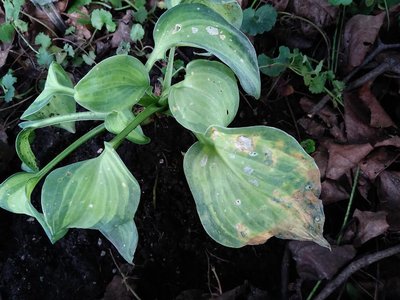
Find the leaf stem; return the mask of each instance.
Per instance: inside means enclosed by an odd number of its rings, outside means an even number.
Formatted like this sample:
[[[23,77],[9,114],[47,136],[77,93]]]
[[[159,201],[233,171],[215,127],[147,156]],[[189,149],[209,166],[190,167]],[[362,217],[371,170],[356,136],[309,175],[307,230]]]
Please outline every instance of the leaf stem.
[[[350,213],[350,211],[352,207],[353,200],[354,198],[355,192],[357,185],[360,172],[360,167],[358,166],[356,170],[356,171],[351,192],[347,209],[342,225],[340,230],[339,235],[337,239],[337,244],[339,245],[341,242],[342,237],[344,229],[347,224]]]
[[[19,127],[23,129],[28,128],[40,128],[44,127],[63,123],[68,122],[78,121],[99,120],[104,120],[108,113],[101,113],[95,112],[88,111],[84,112],[81,112],[58,116],[48,118],[41,120],[26,121],[19,124]]]
[[[104,123],[100,125],[99,125],[88,132],[79,138],[65,149],[52,160],[37,173],[38,177],[41,178],[44,176],[52,169],[61,161],[67,156],[75,150],[84,143],[101,133],[101,132],[105,130],[105,126]]]
[[[139,125],[144,121],[157,112],[164,110],[167,106],[159,106],[155,104],[154,104],[147,107],[132,120],[131,123],[126,126],[124,130],[123,130],[117,135],[109,142],[114,149],[117,149],[122,142],[126,137],[132,131]]]
[[[169,52],[167,67],[166,72],[163,83],[163,91],[167,90],[171,85],[172,78],[173,72],[173,67],[175,51],[175,47],[172,47]]]

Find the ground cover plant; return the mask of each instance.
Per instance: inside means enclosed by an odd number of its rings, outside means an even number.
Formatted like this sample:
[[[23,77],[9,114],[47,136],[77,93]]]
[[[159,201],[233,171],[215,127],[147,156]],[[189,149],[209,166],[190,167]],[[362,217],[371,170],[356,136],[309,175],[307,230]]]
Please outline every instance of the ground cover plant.
[[[352,298],[373,294],[389,299],[397,294],[396,258],[387,261],[391,266],[373,263],[399,252],[397,233],[398,122],[396,106],[387,97],[399,97],[396,88],[398,42],[392,33],[398,32],[398,6],[396,1],[278,1],[242,3],[242,7],[235,1],[184,0],[160,2],[128,1],[74,1],[67,6],[44,1],[33,4],[4,0],[3,22],[0,27],[2,73],[1,78],[1,164],[0,207],[10,212],[1,211],[1,296],[7,299],[31,299],[30,288],[37,288],[42,298],[66,299],[71,294],[78,298],[205,298],[216,295],[223,299],[246,298],[252,295],[272,299],[289,297],[325,299],[333,292]]]

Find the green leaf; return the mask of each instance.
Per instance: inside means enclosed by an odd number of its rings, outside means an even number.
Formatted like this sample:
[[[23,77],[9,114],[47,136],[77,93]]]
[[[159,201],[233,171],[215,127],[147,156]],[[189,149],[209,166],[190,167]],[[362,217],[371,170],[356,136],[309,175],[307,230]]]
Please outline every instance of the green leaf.
[[[184,80],[174,85],[170,89],[168,98],[171,112],[178,122],[186,128],[194,132],[204,134],[207,129],[210,125],[228,126],[234,118],[237,112],[239,104],[239,90],[233,73],[228,67],[221,63],[213,61],[201,60],[195,60],[187,64],[186,75]]]
[[[18,19],[14,21],[14,24],[17,28],[18,29],[23,33],[27,32],[28,30],[28,24],[26,22],[19,19]]]
[[[63,50],[69,55],[67,56],[73,57],[75,56],[75,52],[73,48],[70,44],[65,44],[63,48]]]
[[[276,9],[272,6],[267,4],[260,7],[256,10],[252,8],[248,8],[243,11],[243,21],[241,29],[245,32],[252,36],[266,32],[271,30],[275,24],[277,18],[277,14]]]
[[[40,32],[35,38],[35,43],[36,45],[40,45],[42,48],[46,49],[50,47],[52,42],[51,41],[50,37],[42,32]]]
[[[168,9],[181,3],[195,3],[202,4],[210,8],[222,16],[224,19],[235,27],[239,29],[241,26],[243,18],[243,14],[240,4],[235,0],[178,0],[167,1],[167,5]]]
[[[264,54],[259,55],[258,58],[258,62],[260,67],[260,71],[267,76],[276,77],[282,74],[287,68],[290,64],[290,52],[289,48],[282,46],[280,47],[279,48],[279,56],[276,58],[271,58],[267,56]]]
[[[99,112],[107,112],[118,111],[130,108],[138,102],[150,85],[150,80],[145,67],[139,60],[131,56],[123,55],[117,55],[104,60],[93,68],[85,77],[81,79],[75,87],[75,100],[84,107],[89,110]]]
[[[18,133],[16,140],[15,145],[15,146],[17,154],[20,159],[28,168],[34,172],[38,172],[39,170],[36,157],[31,148],[31,144],[34,138],[34,130],[33,128],[27,128],[29,129],[24,129]]]
[[[5,43],[9,43],[13,41],[15,31],[13,26],[9,23],[2,23],[4,24],[0,24],[0,41],[4,42]]]
[[[329,3],[335,6],[344,5],[349,5],[354,1],[350,0],[329,0]]]
[[[13,213],[21,214],[25,214],[32,217],[36,218],[43,228],[48,236],[50,232],[48,227],[44,220],[43,214],[39,213],[33,206],[30,201],[31,194],[35,186],[39,182],[40,178],[37,174],[31,173],[20,172],[13,175],[6,179],[0,186],[0,207],[4,209]]]
[[[207,233],[220,244],[231,247],[238,247],[263,243],[272,236],[289,239],[314,241],[322,246],[330,247],[322,235],[324,218],[322,202],[318,198],[321,188],[319,170],[312,158],[308,156],[295,139],[279,129],[263,126],[257,126],[241,128],[228,128],[211,126],[203,138],[205,143],[197,142],[186,152],[184,160],[184,171],[196,203],[198,214]]]
[[[10,69],[7,74],[2,77],[0,81],[1,87],[3,88],[4,94],[4,98],[5,102],[10,102],[13,98],[15,94],[15,90],[14,85],[17,81],[17,78],[12,75],[12,71]]]
[[[148,16],[148,13],[145,7],[143,5],[142,7],[138,7],[140,8],[135,12],[134,11],[133,15],[136,21],[142,24],[145,22]]]
[[[143,28],[141,24],[134,24],[131,29],[130,33],[130,37],[134,43],[144,38],[144,33],[145,33]]]
[[[47,51],[47,50],[43,48],[39,48],[38,52],[36,55],[38,64],[41,66],[47,67],[51,65],[51,64],[54,60],[54,56]]]
[[[172,8],[163,14],[159,19],[155,27],[153,35],[154,35],[155,47],[146,65],[150,69],[157,59],[164,59],[166,51],[171,47],[180,46],[189,46],[204,49],[215,55],[232,69],[238,77],[244,90],[249,94],[257,98],[260,96],[261,84],[256,54],[253,46],[245,35],[229,23],[217,13],[202,4],[181,4]]]
[[[88,54],[83,54],[82,57],[83,61],[88,65],[90,66],[94,64],[95,62],[96,55],[95,55],[94,51],[90,50]]]
[[[140,186],[121,160],[116,152],[109,144],[105,142],[105,149],[99,157],[70,165],[52,171],[45,180],[42,191],[42,206],[44,215],[54,241],[60,239],[68,228],[97,229],[106,234],[121,254],[128,262],[132,261],[136,245],[137,234],[133,220],[140,198]]]
[[[53,116],[70,114],[76,112],[76,104],[73,95],[73,84],[68,75],[59,64],[53,62],[50,66],[46,80],[44,90],[26,110],[20,118],[24,120],[38,120]],[[75,132],[75,122],[66,122],[57,126],[71,132]]]
[[[99,30],[101,30],[104,24],[109,32],[114,32],[116,28],[116,24],[112,21],[112,17],[111,13],[103,9],[96,9],[92,12],[91,17],[91,23],[93,27]]]
[[[72,13],[78,11],[83,6],[85,6],[91,3],[93,1],[91,0],[74,0],[72,1],[71,1],[69,6],[68,13]]]
[[[310,154],[314,152],[315,152],[316,148],[316,144],[314,140],[310,139],[305,139],[307,140],[303,140],[300,144],[307,153]]]
[[[115,111],[107,115],[105,121],[105,125],[106,129],[112,133],[117,134],[121,132],[135,117],[131,110],[124,110],[122,111]],[[150,138],[145,136],[140,126],[139,126],[132,130],[126,138],[130,141],[136,144],[146,144],[150,142]]]

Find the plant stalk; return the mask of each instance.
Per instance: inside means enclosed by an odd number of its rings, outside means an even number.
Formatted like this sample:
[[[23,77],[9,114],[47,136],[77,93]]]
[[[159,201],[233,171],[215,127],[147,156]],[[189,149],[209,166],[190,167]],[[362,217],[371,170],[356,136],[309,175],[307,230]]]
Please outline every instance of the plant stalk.
[[[79,138],[65,149],[52,160],[37,173],[38,177],[41,178],[44,176],[52,169],[61,161],[67,156],[75,150],[84,143],[101,133],[101,132],[105,130],[105,126],[104,123],[94,128]]]
[[[19,127],[23,129],[26,128],[40,128],[68,122],[80,121],[97,120],[104,120],[108,113],[104,113],[92,112],[88,111],[86,112],[81,112],[47,118],[42,120],[26,121],[19,124]]]
[[[122,131],[117,135],[109,142],[114,149],[117,149],[128,134],[144,121],[150,117],[152,115],[165,109],[166,109],[167,106],[159,106],[155,104],[154,104],[147,107],[132,120],[131,123],[127,125],[123,131]]]

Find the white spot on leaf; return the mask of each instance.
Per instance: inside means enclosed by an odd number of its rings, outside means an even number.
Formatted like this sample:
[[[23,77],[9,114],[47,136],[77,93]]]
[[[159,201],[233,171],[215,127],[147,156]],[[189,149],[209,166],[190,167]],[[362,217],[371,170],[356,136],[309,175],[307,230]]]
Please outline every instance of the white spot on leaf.
[[[206,30],[210,36],[211,35],[214,36],[219,34],[219,32],[218,28],[212,26],[208,26],[207,25]]]
[[[240,199],[236,199],[235,201],[235,205],[240,206],[241,204],[241,200]]]
[[[182,25],[180,24],[176,24],[172,32],[172,34],[176,34],[177,33],[182,29]]]
[[[192,27],[191,29],[193,34],[196,34],[198,32],[198,28],[196,27]]]
[[[200,162],[201,167],[205,167],[207,163],[208,159],[208,156],[207,155],[203,156],[203,157]]]
[[[247,175],[251,175],[254,171],[254,169],[248,166],[245,166],[243,169],[243,170]]]
[[[259,186],[259,183],[257,179],[251,179],[250,178],[249,183],[257,187]]]
[[[249,151],[249,152],[253,150],[253,144],[251,139],[247,137],[243,136],[239,136],[236,141],[235,144],[235,146],[238,150],[243,151]]]
[[[226,36],[221,34],[220,36],[219,36],[221,40],[225,40]]]

